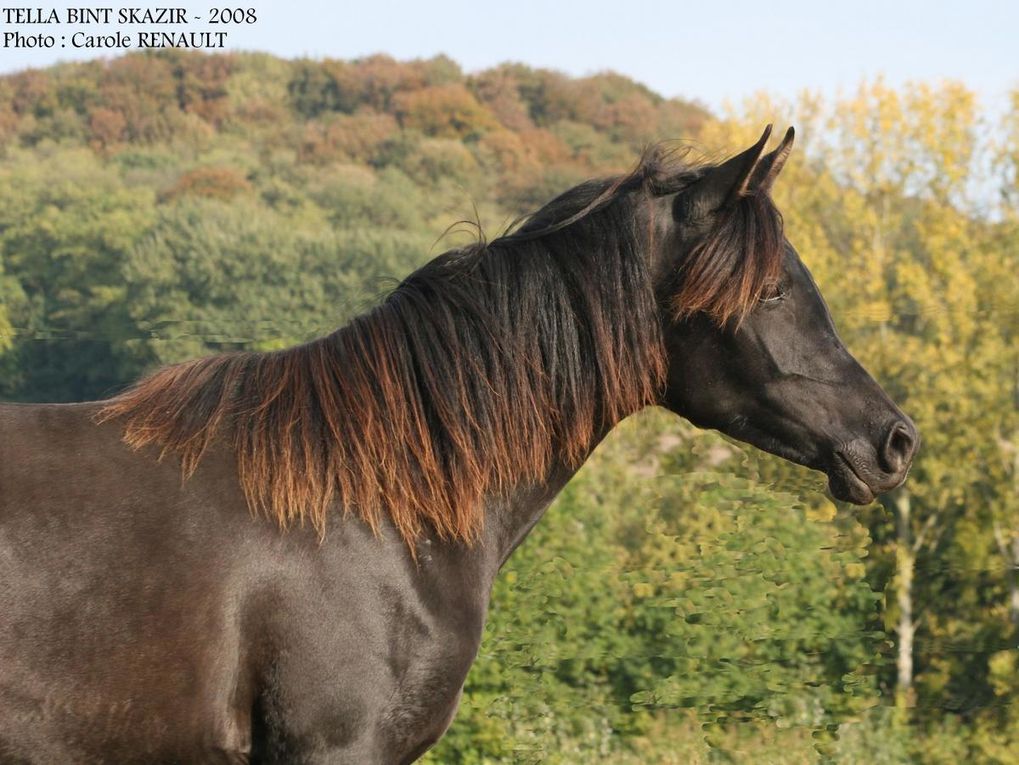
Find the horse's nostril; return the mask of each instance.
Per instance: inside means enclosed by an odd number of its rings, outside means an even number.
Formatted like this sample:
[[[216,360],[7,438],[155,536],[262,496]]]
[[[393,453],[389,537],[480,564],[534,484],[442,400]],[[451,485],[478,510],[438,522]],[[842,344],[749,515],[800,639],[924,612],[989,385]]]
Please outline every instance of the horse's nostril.
[[[889,473],[898,473],[904,470],[909,465],[916,450],[918,441],[918,435],[914,426],[905,421],[899,421],[892,426],[885,441],[881,454],[884,469]]]

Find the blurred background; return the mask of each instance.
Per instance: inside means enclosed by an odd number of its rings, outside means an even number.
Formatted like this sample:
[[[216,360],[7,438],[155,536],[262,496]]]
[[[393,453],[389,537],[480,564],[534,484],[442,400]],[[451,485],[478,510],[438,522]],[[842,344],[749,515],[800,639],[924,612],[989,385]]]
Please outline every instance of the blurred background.
[[[653,410],[628,420],[604,443],[507,565],[497,585],[487,633],[455,723],[428,763],[960,763],[1019,763],[1019,221],[1019,11],[1005,3],[921,3],[663,5],[394,3],[325,6],[292,2],[257,6],[258,24],[231,30],[230,50],[212,55],[174,50],[64,63],[68,50],[0,52],[0,398],[18,401],[74,401],[106,396],[160,364],[234,348],[275,349],[326,333],[373,303],[413,267],[473,236],[447,226],[476,214],[489,236],[578,181],[629,169],[649,142],[678,139],[696,155],[715,158],[749,145],[768,122],[797,128],[797,148],[774,192],[790,238],[813,271],[849,347],[920,427],[924,444],[907,487],[864,509],[831,502],[821,477]]]

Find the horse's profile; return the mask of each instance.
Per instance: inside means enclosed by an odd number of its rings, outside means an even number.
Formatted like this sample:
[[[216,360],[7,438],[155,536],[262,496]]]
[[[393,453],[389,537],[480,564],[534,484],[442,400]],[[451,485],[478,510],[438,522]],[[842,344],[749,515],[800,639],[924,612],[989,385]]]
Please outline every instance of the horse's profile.
[[[650,152],[631,175],[579,185],[561,195],[503,237],[443,254],[407,278],[382,304],[326,337],[283,351],[221,355],[162,369],[111,400],[79,405],[0,405],[0,761],[42,763],[131,762],[412,763],[449,725],[481,637],[491,587],[498,570],[595,446],[621,418],[654,404],[826,474],[835,497],[862,504],[903,482],[918,444],[915,427],[841,344],[817,287],[788,240],[768,191],[792,148],[792,129],[775,151],[764,153],[770,128],[753,147],[722,163],[698,166]]]

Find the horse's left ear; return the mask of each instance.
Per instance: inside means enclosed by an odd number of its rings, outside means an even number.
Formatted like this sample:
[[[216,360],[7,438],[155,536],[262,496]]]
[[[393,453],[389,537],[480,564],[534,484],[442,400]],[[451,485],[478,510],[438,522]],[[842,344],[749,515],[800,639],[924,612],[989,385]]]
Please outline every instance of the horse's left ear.
[[[751,192],[755,174],[755,168],[761,160],[773,126],[769,124],[758,141],[753,146],[713,168],[709,169],[701,179],[691,187],[691,193],[686,199],[694,216],[710,214],[727,207]]]
[[[755,191],[768,192],[773,184],[775,179],[781,171],[791,152],[795,135],[794,127],[790,126],[778,148],[761,159],[754,168],[749,184],[749,188]]]

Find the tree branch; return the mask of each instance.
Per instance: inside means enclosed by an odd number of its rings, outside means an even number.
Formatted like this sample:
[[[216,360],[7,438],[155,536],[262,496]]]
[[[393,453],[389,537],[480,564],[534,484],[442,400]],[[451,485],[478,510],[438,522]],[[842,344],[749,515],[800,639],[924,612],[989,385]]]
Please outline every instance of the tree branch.
[[[921,549],[928,533],[937,521],[941,512],[933,512],[926,520],[923,526],[915,538],[912,547],[912,552],[915,554]]]

